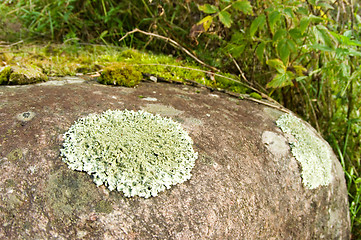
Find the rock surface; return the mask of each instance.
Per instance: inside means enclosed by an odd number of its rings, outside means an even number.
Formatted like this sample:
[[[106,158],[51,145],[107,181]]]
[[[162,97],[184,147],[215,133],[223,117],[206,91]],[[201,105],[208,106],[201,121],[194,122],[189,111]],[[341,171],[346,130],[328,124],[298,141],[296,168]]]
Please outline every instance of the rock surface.
[[[211,93],[205,89],[196,89],[192,87],[159,83],[142,83],[136,88],[112,87],[74,79],[62,81],[51,81],[41,84],[22,86],[0,86],[0,239],[350,239],[350,233],[347,194],[343,172],[337,158],[333,154],[332,181],[330,185],[312,190],[303,187],[299,164],[292,156],[285,136],[274,122],[282,113],[274,109],[249,101],[236,99],[221,93]],[[174,186],[157,197],[146,199],[138,197],[126,198],[119,192],[110,192],[103,186],[97,187],[86,173],[72,171],[62,162],[59,153],[63,139],[62,135],[78,118],[93,113],[100,113],[108,109],[144,110],[170,117],[182,124],[194,141],[194,148],[199,154],[190,181]]]

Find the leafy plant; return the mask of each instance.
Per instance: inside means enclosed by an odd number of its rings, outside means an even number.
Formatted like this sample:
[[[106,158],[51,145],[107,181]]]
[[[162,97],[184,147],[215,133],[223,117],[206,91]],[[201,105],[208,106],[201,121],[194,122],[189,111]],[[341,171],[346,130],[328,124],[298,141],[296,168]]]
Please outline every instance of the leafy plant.
[[[240,12],[245,13],[243,14],[248,14],[252,13],[252,7],[248,0],[238,0],[236,1],[223,1],[220,6],[217,6],[209,4],[199,5],[198,8],[201,11],[207,14],[213,14],[207,16],[200,21],[199,21],[198,25],[202,23],[204,31],[208,30],[212,22],[215,17],[218,17],[219,20],[225,27],[230,28],[233,22],[232,18],[232,14],[236,14]]]

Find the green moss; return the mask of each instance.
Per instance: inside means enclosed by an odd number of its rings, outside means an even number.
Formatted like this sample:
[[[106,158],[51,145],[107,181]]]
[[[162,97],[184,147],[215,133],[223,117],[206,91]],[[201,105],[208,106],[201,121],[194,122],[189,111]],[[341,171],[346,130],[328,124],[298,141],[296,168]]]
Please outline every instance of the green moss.
[[[88,74],[104,69],[102,76],[99,80],[104,84],[115,85],[135,86],[140,73],[146,73],[151,75],[169,80],[182,82],[186,79],[194,81],[213,88],[220,88],[239,93],[249,93],[249,89],[238,83],[221,77],[215,77],[203,72],[208,70],[191,61],[177,59],[171,56],[157,55],[132,49],[122,49],[117,47],[107,46],[83,46],[67,44],[59,45],[52,44],[45,47],[29,46],[23,46],[21,54],[15,52],[10,54],[8,64],[34,65],[40,67],[46,76],[54,76],[75,75],[78,73]],[[122,74],[116,73],[114,78],[111,73],[116,65],[128,66]],[[233,79],[237,77],[230,74],[222,74]],[[131,79],[127,79],[129,74]]]
[[[250,93],[250,97],[260,100],[262,99],[262,96],[259,94],[255,92],[251,92],[253,93]]]
[[[12,70],[10,66],[6,67],[0,72],[0,85],[4,85],[8,84],[10,76],[10,75],[12,72]]]
[[[154,55],[145,53],[141,53],[143,54],[141,59],[136,61],[132,59],[123,59],[130,64],[134,64],[135,68],[144,73],[146,73],[169,80],[178,81],[183,81],[186,79],[193,80],[205,85],[208,85],[212,83],[212,81],[208,79],[206,73],[198,71],[196,70],[203,70],[199,66],[185,62],[186,61],[179,61],[173,57],[161,55]]]
[[[141,62],[145,54],[138,51],[134,49],[127,49],[123,51],[119,54],[119,56],[118,60],[122,61],[126,60],[127,61],[137,62]]]
[[[213,83],[213,87],[217,88],[226,89],[233,92],[240,93],[248,93],[249,91],[249,89],[243,85],[237,82],[227,79],[228,78],[234,79],[235,77],[230,74],[224,73],[220,75],[222,75],[226,77],[215,76],[215,80]]]
[[[132,87],[136,86],[140,82],[142,78],[142,74],[132,66],[131,65],[118,63],[119,64],[114,64],[105,68],[104,69],[102,73],[98,80],[98,82],[106,85],[116,85],[128,87]]]

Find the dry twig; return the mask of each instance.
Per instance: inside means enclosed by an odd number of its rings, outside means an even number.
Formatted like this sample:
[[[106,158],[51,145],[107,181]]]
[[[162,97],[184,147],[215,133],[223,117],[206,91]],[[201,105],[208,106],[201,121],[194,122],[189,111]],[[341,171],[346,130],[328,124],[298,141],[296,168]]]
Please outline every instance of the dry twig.
[[[4,47],[8,48],[19,44],[25,42],[22,40],[11,44],[5,45],[0,45],[0,47]]]

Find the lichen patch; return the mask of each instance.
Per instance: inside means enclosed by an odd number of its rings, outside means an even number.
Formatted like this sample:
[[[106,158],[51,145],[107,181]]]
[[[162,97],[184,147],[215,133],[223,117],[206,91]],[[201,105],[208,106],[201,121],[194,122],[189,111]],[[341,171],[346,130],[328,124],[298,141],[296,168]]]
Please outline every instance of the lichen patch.
[[[327,186],[331,181],[332,174],[331,176],[332,165],[331,154],[326,144],[309,128],[296,117],[290,114],[285,114],[278,118],[276,122],[283,132],[287,134],[291,134],[295,139],[290,142],[292,153],[302,166],[302,176],[304,185],[310,189],[314,189],[320,186]]]
[[[172,185],[186,181],[191,177],[191,171],[195,163],[197,156],[192,147],[193,141],[177,122],[167,118],[141,111],[137,112],[131,111],[109,110],[100,115],[92,114],[87,117],[79,119],[64,135],[65,139],[61,153],[63,161],[67,163],[69,168],[73,170],[84,171],[93,176],[93,180],[98,186],[105,184],[111,191],[116,189],[128,197],[135,196],[146,197],[157,196],[159,192],[169,189]]]

